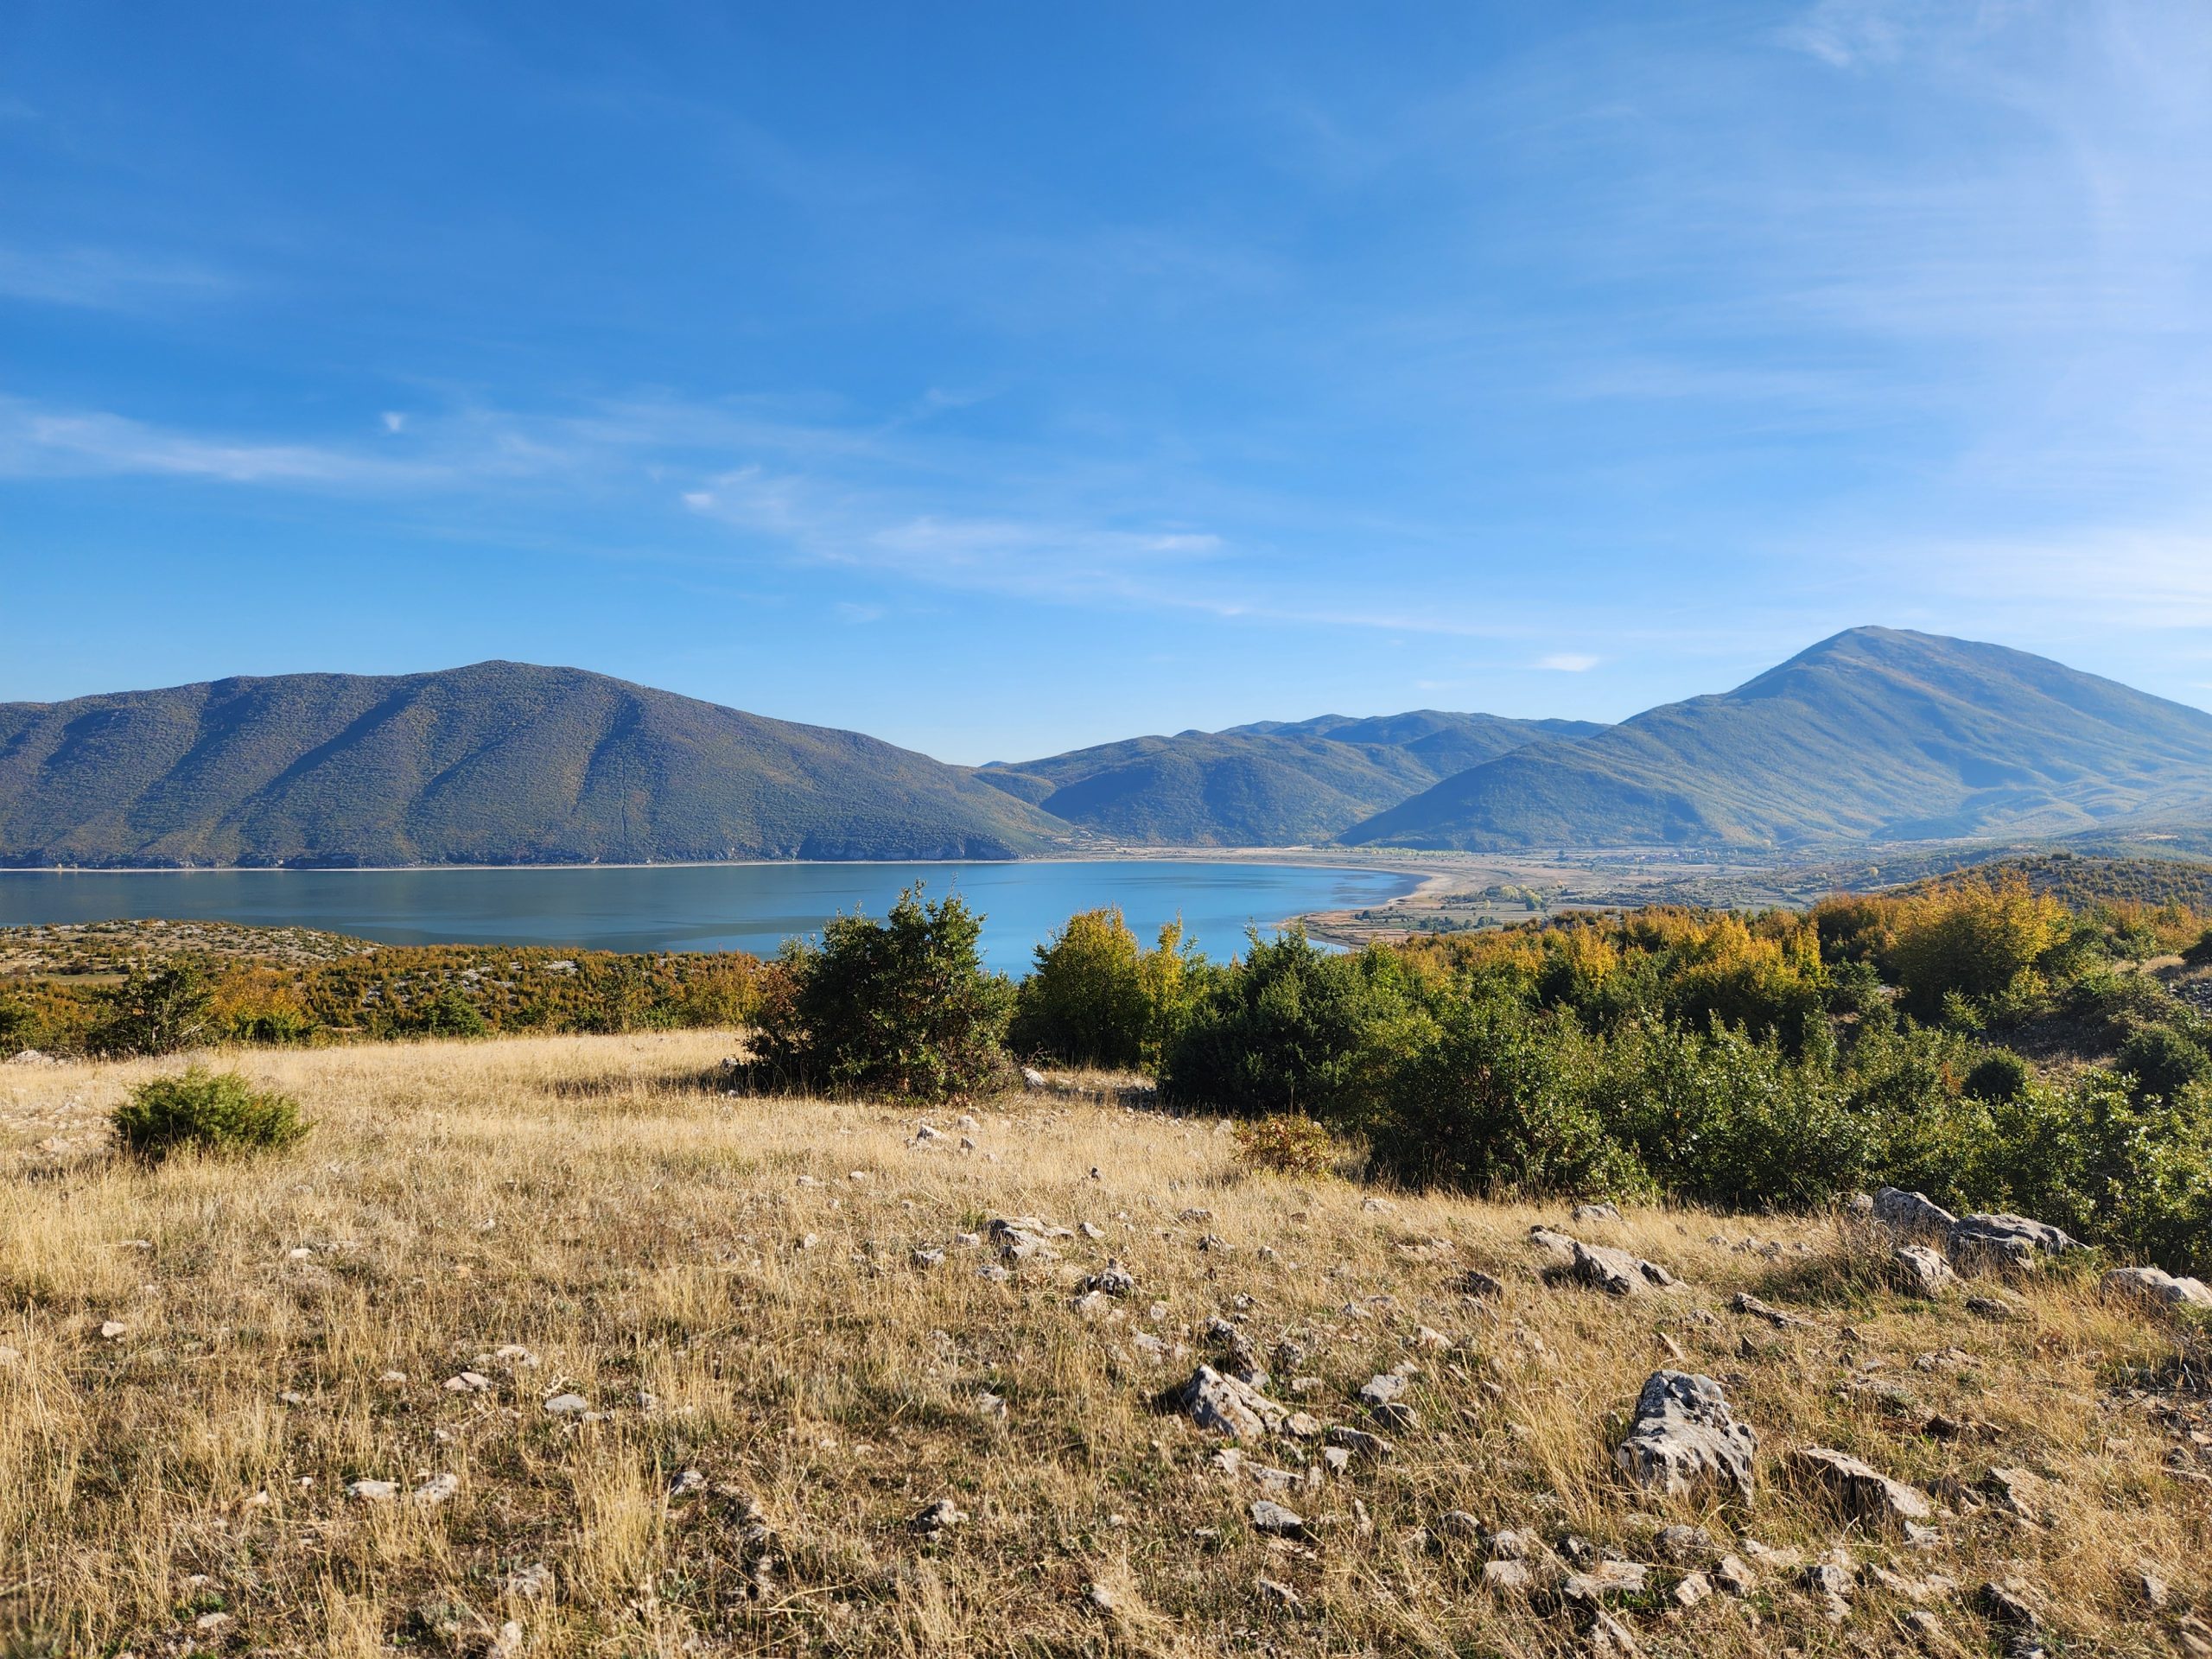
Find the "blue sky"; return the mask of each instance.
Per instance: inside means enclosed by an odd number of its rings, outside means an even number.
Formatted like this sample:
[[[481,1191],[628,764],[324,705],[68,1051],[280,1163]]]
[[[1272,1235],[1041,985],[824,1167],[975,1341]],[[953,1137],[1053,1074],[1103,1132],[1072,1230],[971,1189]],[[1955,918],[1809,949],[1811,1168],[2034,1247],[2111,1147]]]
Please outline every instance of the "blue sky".
[[[1024,757],[1140,731],[1422,706],[1605,718],[1736,682],[1838,628],[1874,620],[2017,644],[2201,706],[2212,701],[2212,17],[2200,0],[1836,0],[1771,5],[677,6],[251,5],[203,9],[15,0],[0,25],[0,698],[43,698],[249,672],[419,670],[498,656],[582,665],[777,715],[858,728],[957,760]]]

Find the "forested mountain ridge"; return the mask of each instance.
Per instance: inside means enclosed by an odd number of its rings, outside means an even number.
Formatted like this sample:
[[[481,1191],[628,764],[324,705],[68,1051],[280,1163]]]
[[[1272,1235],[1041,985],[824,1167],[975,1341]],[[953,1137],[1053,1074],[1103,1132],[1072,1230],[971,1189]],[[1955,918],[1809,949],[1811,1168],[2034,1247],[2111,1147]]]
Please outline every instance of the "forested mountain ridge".
[[[1459,772],[1541,738],[1588,734],[1601,729],[1585,721],[1515,720],[1485,715],[1420,710],[1365,719],[1330,715],[1297,722],[1262,722],[1217,731],[1138,737],[1027,762],[984,767],[978,775],[1072,824],[1128,842],[1195,845],[1324,844],[1370,816]]]
[[[961,768],[854,733],[767,719],[578,670],[493,661],[458,669],[394,677],[312,674],[248,677],[42,703],[0,704],[0,864],[132,866],[299,864],[332,866],[824,858],[1007,857],[1047,849],[1065,828]]]
[[[2212,807],[2212,715],[2005,647],[1885,628],[1857,628],[1824,641],[1732,691],[1662,706],[1587,736],[1531,743],[1451,778],[1347,831],[1350,844],[1465,849],[1679,843],[1770,846],[1827,840],[1903,840],[1995,835],[2062,836],[2139,817],[2200,814]]]

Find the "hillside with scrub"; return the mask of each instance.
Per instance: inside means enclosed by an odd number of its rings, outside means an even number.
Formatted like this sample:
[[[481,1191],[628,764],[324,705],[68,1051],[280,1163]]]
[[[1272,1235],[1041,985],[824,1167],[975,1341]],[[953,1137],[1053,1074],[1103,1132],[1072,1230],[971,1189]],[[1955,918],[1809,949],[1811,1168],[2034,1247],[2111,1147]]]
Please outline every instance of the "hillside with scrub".
[[[2074,910],[2024,884],[1964,879],[1907,895],[1840,896],[1800,914],[1645,910],[1331,955],[1293,931],[1213,963],[1170,931],[1147,946],[1110,910],[1072,917],[1018,982],[982,969],[972,912],[921,894],[687,984],[679,963],[473,965],[290,935],[279,966],[247,948],[132,955],[129,934],[9,940],[8,957],[95,1009],[75,1052],[20,1052],[0,1073],[0,1625],[18,1654],[664,1654],[2212,1653],[2212,1064],[2198,998],[2212,961],[2207,918],[2178,904]],[[368,992],[476,1014],[475,1035],[357,1020]],[[242,997],[280,990],[349,1013],[270,1038]],[[500,1027],[533,965],[567,1000]]]

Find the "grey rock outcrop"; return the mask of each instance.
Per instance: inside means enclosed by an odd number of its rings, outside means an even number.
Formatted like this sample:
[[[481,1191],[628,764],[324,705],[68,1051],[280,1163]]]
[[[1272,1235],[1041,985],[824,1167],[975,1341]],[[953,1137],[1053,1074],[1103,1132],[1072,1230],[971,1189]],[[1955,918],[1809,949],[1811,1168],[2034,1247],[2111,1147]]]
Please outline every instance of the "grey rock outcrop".
[[[2115,1269],[2105,1274],[2101,1286],[2109,1294],[2123,1295],[2171,1306],[2212,1310],[2212,1289],[2197,1279],[2176,1277],[2154,1268],[2139,1267]]]
[[[1943,1237],[1956,1223],[1957,1217],[1918,1192],[1884,1186],[1873,1196],[1871,1211],[1874,1219],[1898,1233],[1912,1237]]]
[[[1289,1409],[1241,1380],[1201,1363],[1177,1395],[1179,1403],[1198,1427],[1225,1433],[1236,1440],[1253,1440],[1282,1430],[1291,1415]]]
[[[1653,1289],[1673,1290],[1681,1282],[1662,1267],[1636,1256],[1628,1251],[1573,1241],[1569,1270],[1577,1281],[1615,1296],[1630,1296]]]
[[[1633,1426],[1614,1455],[1619,1468],[1644,1490],[1669,1495],[1690,1495],[1716,1487],[1731,1488],[1748,1500],[1753,1488],[1753,1461],[1758,1444],[1755,1431],[1735,1418],[1719,1382],[1706,1376],[1662,1369],[1649,1377],[1638,1397]]]
[[[2078,1243],[2059,1228],[2009,1213],[1979,1213],[1962,1217],[1952,1224],[1947,1235],[1947,1251],[1954,1264],[1962,1270],[2034,1270],[2044,1255],[2055,1255],[2079,1247]]]
[[[1788,1461],[1792,1471],[1808,1484],[1823,1490],[1847,1513],[1857,1517],[1895,1525],[1909,1521],[1925,1522],[1934,1514],[1929,1497],[1915,1488],[1891,1478],[1862,1460],[1832,1448],[1808,1447],[1792,1452]]]
[[[1945,1257],[1933,1249],[1922,1245],[1904,1245],[1893,1250],[1891,1256],[1892,1276],[1902,1288],[1911,1294],[1931,1296],[1955,1288],[1960,1281]]]

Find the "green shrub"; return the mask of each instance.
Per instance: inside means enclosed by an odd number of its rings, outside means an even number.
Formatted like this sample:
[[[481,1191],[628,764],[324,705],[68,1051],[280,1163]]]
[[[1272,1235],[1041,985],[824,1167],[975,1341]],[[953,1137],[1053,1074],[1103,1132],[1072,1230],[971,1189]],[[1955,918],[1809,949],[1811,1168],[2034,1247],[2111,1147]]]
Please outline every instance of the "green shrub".
[[[1624,1196],[1650,1189],[1650,1181],[1632,1154],[1611,1139],[1592,1096],[1603,1040],[1586,1033],[1565,1011],[1535,1012],[1501,996],[1448,1003],[1421,1036],[1401,1041],[1380,1071],[1378,1100],[1363,1120],[1377,1170],[1413,1186],[1440,1185],[1466,1192],[1535,1194],[1559,1192]]]
[[[132,1154],[156,1162],[182,1148],[223,1154],[280,1149],[298,1141],[310,1127],[299,1117],[296,1102],[280,1092],[257,1090],[237,1072],[211,1073],[195,1065],[181,1075],[155,1078],[137,1086],[111,1117],[119,1142]]]
[[[2117,1058],[2119,1070],[2134,1077],[2139,1093],[2171,1099],[2192,1084],[2212,1077],[2212,1056],[2201,1043],[2167,1024],[2145,1026],[2130,1034],[2121,1045]]]
[[[1141,948],[1117,907],[1080,912],[1034,953],[1034,968],[1019,987],[1008,1039],[1016,1052],[1076,1064],[1122,1068],[1138,1065],[1145,1047],[1149,1010]]]
[[[1247,956],[1211,985],[1166,1055],[1160,1083],[1164,1094],[1238,1115],[1304,1110],[1325,1119],[1347,1109],[1363,1052],[1378,1026],[1405,1012],[1395,961],[1386,951],[1334,956],[1312,945],[1302,928],[1292,926],[1271,942],[1252,934]]]
[[[175,958],[153,965],[135,963],[128,969],[122,982],[103,995],[103,1016],[90,1034],[89,1043],[95,1052],[111,1055],[160,1055],[197,1045],[210,1037],[213,1022],[213,988],[204,967],[189,958]]]
[[[1990,1102],[2009,1102],[2022,1099],[2033,1082],[2033,1069],[2023,1057],[2008,1050],[1995,1050],[1977,1061],[1964,1080],[1963,1093],[1974,1099]]]
[[[1236,1124],[1234,1134],[1239,1158],[1249,1166],[1266,1172],[1306,1176],[1319,1176],[1331,1171],[1336,1154],[1336,1144],[1327,1130],[1312,1119],[1299,1114],[1282,1114],[1247,1120]]]
[[[977,947],[982,921],[956,894],[929,904],[918,886],[904,893],[881,924],[861,915],[839,916],[826,925],[821,944],[789,941],[766,979],[753,1046],[756,1071],[768,1080],[842,1090],[878,1092],[915,1100],[940,1100],[1000,1085],[1010,1070],[1003,1044],[1014,997],[1011,983],[983,969]]]
[[[12,996],[0,995],[0,1058],[4,1058],[29,1046],[29,1035],[36,1024],[35,1016],[29,1006]]]
[[[435,994],[418,999],[390,1021],[388,1029],[395,1035],[416,1037],[474,1037],[486,1034],[489,1025],[472,1000],[456,986],[443,985]]]
[[[312,1041],[317,1026],[312,1016],[296,1007],[278,1005],[236,1011],[230,1018],[231,1035],[237,1042],[266,1046],[300,1046]]]
[[[2182,953],[2183,963],[2194,966],[2212,965],[2212,928],[2208,928],[2196,941],[2185,948]]]

